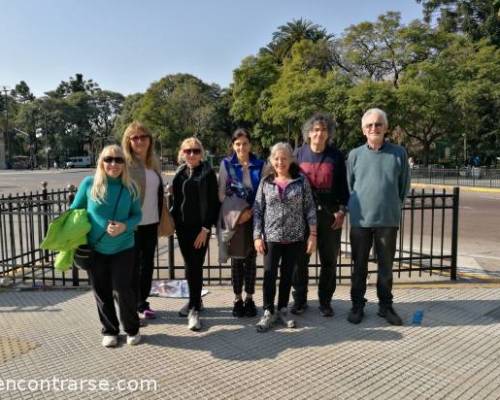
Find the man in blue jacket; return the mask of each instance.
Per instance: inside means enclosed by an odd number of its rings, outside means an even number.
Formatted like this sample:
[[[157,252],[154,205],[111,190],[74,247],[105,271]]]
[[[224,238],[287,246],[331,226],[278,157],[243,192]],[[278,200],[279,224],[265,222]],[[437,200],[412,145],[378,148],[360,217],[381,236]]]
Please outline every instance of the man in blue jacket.
[[[401,214],[401,209],[410,186],[410,174],[407,153],[403,147],[385,141],[388,124],[386,113],[380,109],[374,108],[367,111],[362,118],[362,130],[367,142],[349,153],[347,164],[350,197],[348,205],[351,225],[350,237],[354,267],[351,279],[352,284],[351,291],[352,308],[348,315],[348,321],[356,325],[362,321],[364,314],[368,258],[374,241],[378,264],[377,293],[379,301],[379,310],[378,315],[384,318],[392,325],[402,325],[402,321],[392,306],[392,269]]]
[[[318,289],[319,309],[322,316],[330,317],[334,314],[331,302],[336,286],[336,270],[346,206],[349,196],[346,177],[346,171],[344,155],[331,144],[334,128],[334,122],[328,114],[316,113],[305,122],[302,130],[304,143],[296,152],[297,161],[302,172],[309,180],[313,193],[317,214],[317,246],[321,263]],[[290,312],[296,314],[302,314],[307,307],[308,267],[310,256],[304,251],[302,256],[297,262],[293,282],[294,292],[293,290],[294,304]]]

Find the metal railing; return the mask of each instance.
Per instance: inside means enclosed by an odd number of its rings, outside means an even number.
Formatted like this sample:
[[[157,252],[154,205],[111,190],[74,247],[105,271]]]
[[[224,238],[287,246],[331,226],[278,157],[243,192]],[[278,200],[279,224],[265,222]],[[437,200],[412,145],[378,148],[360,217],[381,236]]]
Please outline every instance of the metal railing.
[[[482,167],[458,168],[447,169],[445,168],[421,167],[417,168],[413,168],[411,172],[413,183],[419,183],[443,185],[460,186],[486,187],[491,188],[500,188],[500,169],[494,169]]]
[[[0,276],[9,278],[15,283],[36,286],[72,285],[76,286],[89,284],[86,273],[75,268],[63,273],[54,269],[54,253],[39,248],[50,221],[68,208],[70,198],[74,195],[74,188],[47,191],[46,184],[40,192],[0,197]],[[451,193],[444,190],[412,190],[407,198],[403,209],[393,270],[395,278],[407,278],[411,280],[437,275],[452,279],[457,278],[457,261],[459,189],[455,188]],[[154,279],[184,279],[184,264],[174,237],[160,239],[156,259]],[[231,264],[219,264],[216,239],[214,234],[210,242],[204,269],[204,281],[210,284],[221,284],[231,281]],[[342,238],[342,244],[337,267],[337,279],[340,284],[350,278],[352,267],[349,239],[349,226],[346,218]],[[309,277],[311,281],[317,281],[319,277],[319,266],[318,254],[311,256]],[[257,279],[261,280],[263,276],[263,261],[260,256],[257,261]],[[370,259],[369,273],[376,273],[376,261],[374,256]]]

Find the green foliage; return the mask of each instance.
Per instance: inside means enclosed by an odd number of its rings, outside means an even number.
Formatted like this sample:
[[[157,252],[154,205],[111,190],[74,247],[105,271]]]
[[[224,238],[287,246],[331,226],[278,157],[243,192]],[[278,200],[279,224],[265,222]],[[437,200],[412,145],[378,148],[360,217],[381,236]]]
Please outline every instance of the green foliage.
[[[423,5],[424,20],[431,23],[438,12],[437,20],[439,28],[447,32],[460,32],[465,34],[475,41],[482,39],[487,39],[492,44],[498,47],[500,46],[500,0],[415,0]]]

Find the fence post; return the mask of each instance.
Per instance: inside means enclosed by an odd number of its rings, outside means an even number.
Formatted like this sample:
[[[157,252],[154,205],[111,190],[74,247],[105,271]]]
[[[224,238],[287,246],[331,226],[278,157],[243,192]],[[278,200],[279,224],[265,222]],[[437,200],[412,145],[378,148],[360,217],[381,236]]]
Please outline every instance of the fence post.
[[[42,203],[43,217],[42,219],[43,223],[43,227],[42,229],[43,233],[43,237],[45,237],[47,233],[49,224],[49,217],[48,194],[47,185],[48,185],[47,181],[43,181],[41,182],[42,188]],[[46,262],[49,262],[49,252],[48,250],[44,250],[44,258]]]
[[[452,254],[451,265],[451,269],[450,276],[451,280],[457,280],[457,262],[458,240],[458,234],[459,212],[459,187],[454,187],[453,192],[453,204],[452,227],[452,242],[451,247]]]
[[[72,270],[72,285],[75,286],[79,286],[79,270],[73,263]],[[70,206],[74,200],[76,188],[74,185],[71,184],[67,186],[68,193],[69,191],[68,198],[68,206]]]
[[[175,271],[174,248],[174,235],[172,235],[168,237],[168,261],[169,279],[173,280],[174,278],[175,280]],[[167,185],[166,189],[167,193],[166,199],[167,201],[167,208],[170,209],[172,204],[172,202],[171,185]]]

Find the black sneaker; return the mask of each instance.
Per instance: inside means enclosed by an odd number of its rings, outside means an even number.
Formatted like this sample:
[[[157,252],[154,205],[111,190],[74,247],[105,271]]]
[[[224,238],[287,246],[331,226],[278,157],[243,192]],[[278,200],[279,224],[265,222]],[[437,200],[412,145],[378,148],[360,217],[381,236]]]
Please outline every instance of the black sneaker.
[[[402,319],[399,316],[392,307],[379,307],[378,315],[383,318],[384,318],[392,325],[399,326],[403,325]]]
[[[319,308],[320,314],[324,317],[333,317],[334,313],[334,311],[330,304],[326,304],[324,305],[320,305]]]
[[[246,299],[244,305],[244,313],[246,317],[255,317],[257,314],[257,310],[254,302],[253,299]]]
[[[348,315],[347,320],[351,323],[355,324],[359,324],[362,320],[364,316],[364,311],[363,307],[353,307],[350,311]]]
[[[235,317],[241,318],[241,317],[245,316],[245,309],[244,305],[243,300],[240,299],[236,301],[235,300],[232,312],[232,315]]]
[[[300,303],[295,302],[292,307],[290,311],[292,314],[296,315],[300,315],[304,313],[308,307],[307,303],[306,302]]]

